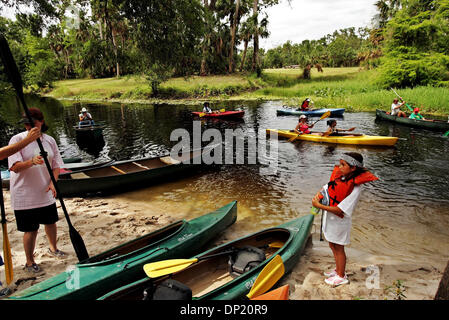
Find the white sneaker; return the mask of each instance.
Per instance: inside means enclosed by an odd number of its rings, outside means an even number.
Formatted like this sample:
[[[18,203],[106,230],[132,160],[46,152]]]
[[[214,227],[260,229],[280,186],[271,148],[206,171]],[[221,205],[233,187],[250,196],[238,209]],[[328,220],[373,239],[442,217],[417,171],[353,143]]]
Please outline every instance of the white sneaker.
[[[333,270],[329,272],[325,272],[323,273],[326,278],[329,278],[337,275],[336,269]],[[345,273],[345,278],[347,277],[347,273]]]
[[[346,276],[346,274],[344,278],[343,278],[337,275],[334,276],[326,279],[325,278],[325,282],[330,285],[334,287],[345,284],[349,283],[349,281]]]
[[[333,270],[329,272],[325,272],[323,273],[326,278],[329,278],[334,276],[337,275],[336,270],[335,268],[334,270]]]

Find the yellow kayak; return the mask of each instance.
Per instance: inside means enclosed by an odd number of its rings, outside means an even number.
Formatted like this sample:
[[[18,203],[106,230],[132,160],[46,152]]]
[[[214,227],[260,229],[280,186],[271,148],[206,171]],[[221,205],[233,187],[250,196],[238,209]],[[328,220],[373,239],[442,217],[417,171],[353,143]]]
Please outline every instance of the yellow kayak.
[[[336,144],[366,145],[375,146],[394,146],[398,139],[397,137],[381,136],[372,136],[361,134],[343,134],[338,136],[334,136],[326,137],[321,136],[321,132],[313,132],[310,134],[304,134],[300,135],[296,140],[300,140],[316,142]],[[267,135],[277,133],[279,138],[285,138],[289,139],[297,136],[297,133],[293,132],[293,130],[270,129],[266,129]]]

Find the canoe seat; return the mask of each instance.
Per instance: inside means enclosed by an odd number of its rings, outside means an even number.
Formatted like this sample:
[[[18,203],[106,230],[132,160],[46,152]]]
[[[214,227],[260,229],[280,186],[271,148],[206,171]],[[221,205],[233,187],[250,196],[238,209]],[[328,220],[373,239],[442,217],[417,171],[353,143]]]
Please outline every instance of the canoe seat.
[[[136,162],[133,162],[131,163],[141,168],[148,170],[151,169],[149,167],[142,165]]]
[[[176,160],[169,156],[165,156],[167,157],[163,157],[159,158],[162,162],[168,165],[177,164],[181,163],[181,161]]]
[[[230,271],[230,275],[235,278],[248,271],[256,267],[265,260],[265,254],[263,250],[253,246],[245,246],[236,252],[230,256],[228,263]]]
[[[79,173],[75,173],[71,174],[71,178],[74,179],[80,179],[91,178],[83,172],[77,172]]]

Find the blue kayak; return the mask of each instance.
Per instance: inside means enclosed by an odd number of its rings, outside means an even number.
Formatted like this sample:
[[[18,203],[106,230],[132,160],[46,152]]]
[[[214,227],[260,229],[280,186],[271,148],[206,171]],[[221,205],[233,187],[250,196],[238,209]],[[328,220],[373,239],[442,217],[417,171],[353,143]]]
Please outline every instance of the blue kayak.
[[[329,111],[331,111],[331,116],[341,116],[345,113],[345,108],[340,108],[328,109],[324,108],[322,109],[316,109],[308,111],[302,111],[295,109],[281,109],[277,110],[277,115],[299,115],[316,116],[320,116]]]

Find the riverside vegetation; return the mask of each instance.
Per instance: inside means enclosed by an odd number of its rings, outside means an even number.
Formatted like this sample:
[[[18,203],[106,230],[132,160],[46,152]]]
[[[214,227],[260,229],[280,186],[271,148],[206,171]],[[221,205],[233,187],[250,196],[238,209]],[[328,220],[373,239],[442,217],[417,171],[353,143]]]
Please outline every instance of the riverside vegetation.
[[[46,95],[58,99],[65,99],[87,101],[134,102],[153,103],[163,100],[172,103],[196,103],[200,100],[222,101],[227,100],[275,100],[282,101],[284,105],[297,106],[307,97],[313,100],[316,108],[327,107],[345,107],[349,111],[373,111],[377,108],[388,110],[395,95],[391,90],[385,89],[376,82],[378,74],[376,70],[361,70],[355,66],[346,68],[324,68],[322,73],[312,69],[312,78],[307,80],[302,79],[302,69],[265,69],[260,78],[242,73],[223,76],[213,76],[181,78],[172,78],[161,84],[157,99],[152,96],[151,88],[144,77],[132,76],[117,78],[65,80],[55,82],[54,89],[47,91]],[[441,115],[449,115],[449,101],[446,93],[448,88],[428,86],[417,86],[419,87],[396,90],[408,102],[421,108],[423,113]]]

